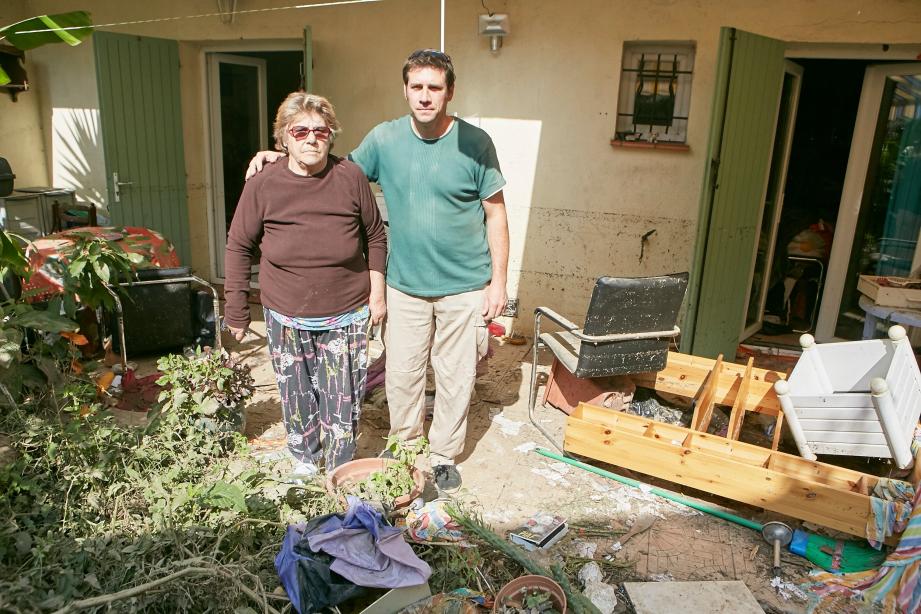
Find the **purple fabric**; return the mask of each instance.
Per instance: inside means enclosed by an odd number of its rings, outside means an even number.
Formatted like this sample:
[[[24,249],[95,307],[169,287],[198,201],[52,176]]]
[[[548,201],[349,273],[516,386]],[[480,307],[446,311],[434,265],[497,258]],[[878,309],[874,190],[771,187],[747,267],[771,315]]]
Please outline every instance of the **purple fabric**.
[[[367,371],[366,390],[366,394],[369,394],[372,390],[385,383],[386,367],[386,352],[384,352],[377,360],[368,367]]]
[[[317,533],[309,536],[308,541],[311,550],[324,552],[335,558],[330,569],[359,586],[382,588],[395,588],[420,585],[427,581],[431,574],[430,566],[416,556],[409,544],[403,539],[401,530],[384,524],[382,517],[376,510],[356,497],[348,497],[349,509],[344,517],[334,516],[325,522]]]

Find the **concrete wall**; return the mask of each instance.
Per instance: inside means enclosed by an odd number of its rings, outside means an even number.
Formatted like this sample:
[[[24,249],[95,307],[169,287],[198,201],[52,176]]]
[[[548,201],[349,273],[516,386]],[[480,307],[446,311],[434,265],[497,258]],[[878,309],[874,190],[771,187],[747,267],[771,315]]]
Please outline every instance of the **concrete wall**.
[[[40,95],[34,86],[36,68],[31,60],[31,54],[26,54],[26,72],[33,85],[31,90],[18,94],[16,103],[5,91],[0,91],[0,156],[8,160],[16,176],[15,187],[26,187],[49,184],[49,176],[45,156],[45,148],[42,137],[43,125],[43,115],[40,109]],[[24,0],[9,0],[0,7],[0,28],[29,17]]]
[[[916,0],[782,0],[759,2],[744,0],[582,0],[564,3],[547,0],[488,0],[490,10],[509,13],[512,32],[497,55],[489,54],[487,40],[476,36],[476,16],[483,12],[479,0],[447,0],[446,49],[453,57],[459,77],[452,111],[481,123],[494,137],[510,184],[506,192],[512,232],[510,291],[522,301],[521,327],[530,325],[529,313],[536,304],[551,304],[569,316],[581,318],[595,278],[600,275],[644,275],[686,270],[690,266],[708,129],[719,26],[733,26],[785,40],[815,43],[921,43],[921,3]],[[258,41],[298,41],[304,23],[313,26],[316,90],[332,99],[346,130],[336,149],[345,154],[377,122],[406,113],[398,70],[409,50],[439,46],[438,0],[386,0],[381,3],[237,15],[236,23],[227,25],[212,17],[109,28],[120,31],[181,40],[182,96],[193,245],[199,246],[192,263],[199,272],[209,273],[208,230],[210,175],[208,171],[204,55],[213,45],[258,47]],[[612,148],[609,141],[614,131],[622,46],[625,40],[695,41],[696,49],[686,153]],[[214,12],[211,0],[168,0],[144,5],[107,0],[85,2],[97,23]],[[36,0],[25,3],[36,13],[67,9],[65,0]],[[85,100],[95,95],[91,65],[80,65]],[[641,235],[655,228],[641,258]],[[240,2],[240,9],[258,8],[260,3]]]

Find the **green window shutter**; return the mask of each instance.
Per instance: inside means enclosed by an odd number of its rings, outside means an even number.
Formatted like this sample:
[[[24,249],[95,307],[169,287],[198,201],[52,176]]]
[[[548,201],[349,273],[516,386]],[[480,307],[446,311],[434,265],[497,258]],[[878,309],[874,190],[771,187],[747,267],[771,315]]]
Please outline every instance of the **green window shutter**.
[[[720,354],[733,361],[744,320],[744,310],[771,159],[774,133],[783,81],[784,65],[784,42],[724,27],[721,31],[708,153],[702,192],[688,309],[683,328],[682,351],[713,357]]]

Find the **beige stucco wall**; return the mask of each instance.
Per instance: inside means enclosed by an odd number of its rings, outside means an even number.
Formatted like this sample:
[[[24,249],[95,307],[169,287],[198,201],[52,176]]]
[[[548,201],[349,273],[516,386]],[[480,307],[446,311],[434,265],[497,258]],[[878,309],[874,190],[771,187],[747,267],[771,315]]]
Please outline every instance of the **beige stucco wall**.
[[[921,3],[916,0],[774,0],[642,0],[488,0],[491,10],[509,13],[512,33],[497,56],[489,53],[486,40],[476,36],[476,16],[483,11],[479,0],[447,0],[446,45],[460,75],[452,111],[478,122],[494,136],[509,181],[507,195],[512,241],[510,291],[522,300],[521,326],[529,326],[528,314],[536,304],[552,304],[571,317],[580,317],[597,275],[643,275],[685,270],[690,266],[708,129],[719,26],[733,26],[785,40],[818,43],[921,43]],[[312,25],[315,53],[315,90],[332,98],[346,131],[336,150],[347,153],[375,123],[405,113],[398,68],[411,49],[439,44],[438,0],[386,0],[372,4],[238,15],[235,23],[227,26],[214,17],[110,28],[120,31],[181,40],[182,90],[192,243],[197,248],[192,263],[199,272],[209,273],[207,133],[203,67],[205,50],[216,43],[228,48],[258,41],[297,40],[303,24]],[[614,130],[622,45],[625,40],[695,41],[697,48],[686,152],[613,149],[608,142]],[[143,4],[108,1],[85,1],[97,23],[214,12],[211,0],[169,0]],[[65,0],[27,1],[33,13],[69,9]],[[640,236],[655,228],[640,261]],[[257,8],[265,3],[239,2],[239,9]],[[91,78],[82,87],[95,90]]]
[[[20,93],[15,103],[6,91],[0,91],[0,156],[8,160],[16,176],[15,187],[25,187],[48,184],[49,178],[44,153],[45,149],[42,137],[43,122],[40,107],[39,93],[33,88],[29,91]],[[28,17],[25,0],[10,0],[0,5],[0,27],[6,26]],[[34,82],[34,67],[28,54],[26,60],[26,70],[30,80]]]

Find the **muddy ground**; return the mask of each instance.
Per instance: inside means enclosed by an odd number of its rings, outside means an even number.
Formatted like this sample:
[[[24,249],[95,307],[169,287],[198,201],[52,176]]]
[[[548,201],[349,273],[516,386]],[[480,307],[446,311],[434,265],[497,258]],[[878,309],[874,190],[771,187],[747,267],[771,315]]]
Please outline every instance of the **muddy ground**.
[[[470,409],[466,448],[458,462],[464,484],[455,496],[477,505],[486,519],[499,534],[516,527],[532,514],[543,511],[565,516],[573,527],[568,536],[542,556],[551,558],[564,552],[612,563],[603,567],[610,582],[635,581],[742,580],[766,612],[805,613],[807,603],[792,590],[778,592],[771,584],[770,549],[757,532],[695,511],[647,493],[534,453],[535,446],[552,447],[529,422],[527,412],[528,390],[532,365],[530,339],[523,345],[504,344],[493,339],[494,354],[476,385],[476,394]],[[238,344],[232,342],[228,349],[240,353],[252,367],[259,390],[247,409],[247,433],[257,453],[284,449],[285,442],[278,395],[265,347],[263,322],[254,322],[255,334]],[[374,456],[382,449],[388,426],[387,406],[382,389],[370,394],[363,407],[358,457]],[[687,495],[704,497],[706,502],[760,522],[778,519],[777,515],[616,468],[597,464],[614,472]],[[550,406],[538,409],[537,420],[561,442],[566,415]],[[804,559],[785,553],[782,562],[785,580],[796,580],[812,568]],[[642,523],[653,521],[649,529],[637,534],[619,548],[617,535],[628,530],[638,520]],[[546,354],[538,367],[540,380],[545,380],[551,358]],[[591,527],[581,536],[578,527]]]

